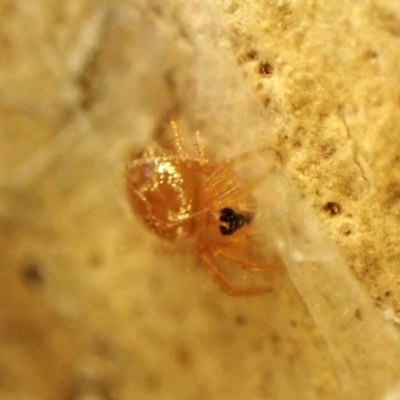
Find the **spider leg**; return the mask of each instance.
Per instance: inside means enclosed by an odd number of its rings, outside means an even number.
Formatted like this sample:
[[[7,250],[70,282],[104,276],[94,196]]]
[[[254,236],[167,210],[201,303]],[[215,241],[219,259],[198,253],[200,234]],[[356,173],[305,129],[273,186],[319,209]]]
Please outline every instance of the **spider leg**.
[[[189,254],[193,252],[193,246],[189,244],[185,245],[181,245],[178,247],[171,246],[170,243],[165,243],[161,242],[157,244],[157,246],[163,254],[169,255],[170,256],[181,255],[186,253],[190,253]]]
[[[200,158],[202,163],[204,164],[208,163],[208,158],[205,149],[204,142],[202,134],[200,130],[197,130],[196,133],[196,141],[195,146],[198,154]]]
[[[242,288],[238,288],[233,285],[230,281],[211,261],[208,256],[203,256],[201,259],[208,272],[214,280],[218,283],[222,290],[223,290],[228,294],[232,296],[242,296],[255,295],[259,294],[266,293],[267,289],[259,287]]]
[[[261,173],[256,176],[248,177],[246,182],[236,171],[234,165],[247,160],[252,161],[255,153],[273,152],[282,165],[282,157],[278,151],[268,146],[264,146],[258,149],[249,151],[226,160],[216,168],[214,170],[207,180],[206,185],[215,195],[215,201],[224,202],[234,199],[242,198],[265,181],[265,173]]]
[[[171,119],[170,122],[171,129],[171,133],[173,137],[175,150],[180,154],[187,155],[187,153],[184,147],[182,132],[178,123],[176,119]],[[205,150],[203,138],[201,133],[198,129],[196,132],[196,141],[194,145],[199,156],[200,160],[203,165],[208,163],[208,158]]]
[[[254,178],[247,182],[244,182],[239,176],[233,168],[233,160],[228,160],[212,171],[205,184],[208,192],[212,193],[212,198],[209,199],[210,208],[218,207],[218,205],[246,198],[251,191],[258,186],[265,180],[265,176],[261,176]]]
[[[178,152],[182,154],[186,154],[186,152],[184,149],[182,134],[178,123],[175,119],[171,119],[170,121],[171,131],[174,141],[175,148]]]
[[[234,257],[230,255],[224,255],[221,250],[215,250],[213,253],[215,257],[227,263],[245,270],[253,272],[258,272],[272,270],[280,269],[282,267],[278,262],[275,264],[259,264],[247,261]]]

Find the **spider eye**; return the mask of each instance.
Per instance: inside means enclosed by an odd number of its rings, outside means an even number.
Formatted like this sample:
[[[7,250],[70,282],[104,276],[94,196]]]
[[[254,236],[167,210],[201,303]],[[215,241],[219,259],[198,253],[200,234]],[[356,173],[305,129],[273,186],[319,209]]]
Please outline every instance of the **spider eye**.
[[[227,225],[221,225],[219,228],[222,235],[231,235],[238,229],[243,226],[246,221],[245,217],[241,214],[235,212],[233,209],[227,207],[222,209],[221,210],[220,221],[226,223]]]
[[[233,221],[235,219],[236,215],[236,213],[230,208],[225,208],[221,209],[220,221],[223,222],[229,223]]]
[[[219,228],[222,235],[232,235],[234,232],[235,231],[225,226],[221,225]]]

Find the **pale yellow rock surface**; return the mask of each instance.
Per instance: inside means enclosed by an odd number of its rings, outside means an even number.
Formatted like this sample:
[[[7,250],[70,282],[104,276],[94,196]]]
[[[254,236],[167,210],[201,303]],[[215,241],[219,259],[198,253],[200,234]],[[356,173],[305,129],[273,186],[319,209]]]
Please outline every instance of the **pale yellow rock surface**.
[[[397,328],[400,321],[399,259],[400,177],[400,6],[397,1],[375,0],[365,3],[308,1],[118,0],[20,1],[4,0],[0,5],[0,399],[53,400],[207,399],[230,400],[350,399],[392,400],[400,398],[400,347]],[[179,107],[186,140],[193,143],[195,130],[200,128],[212,159],[218,160],[254,150],[254,160],[246,164],[242,177],[266,175],[254,195],[259,205],[258,240],[277,248],[288,270],[270,275],[268,294],[249,298],[230,298],[209,279],[193,255],[164,254],[157,238],[132,215],[125,195],[124,170],[127,159],[151,142],[168,113]],[[263,145],[273,150],[260,153]]]

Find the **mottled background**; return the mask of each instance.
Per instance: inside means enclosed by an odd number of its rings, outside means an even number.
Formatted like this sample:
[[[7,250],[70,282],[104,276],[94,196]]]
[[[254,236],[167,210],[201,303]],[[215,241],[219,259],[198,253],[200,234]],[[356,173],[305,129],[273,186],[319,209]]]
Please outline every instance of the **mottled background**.
[[[365,2],[239,0],[100,0],[2,0],[0,4],[0,399],[5,400],[126,400],[167,399],[282,400],[301,399],[400,400],[400,344],[397,333],[400,320],[399,250],[400,238],[400,6],[397,0],[373,0]],[[274,247],[288,269],[267,277],[270,290],[265,296],[230,298],[200,268],[195,254],[164,254],[158,240],[130,213],[123,184],[126,160],[149,144],[170,112],[179,108],[186,141],[193,143],[195,130],[200,128],[213,161],[251,151],[255,157],[245,165],[246,175],[265,178],[253,195],[259,204],[258,239],[267,253]],[[265,145],[273,151],[259,152]]]

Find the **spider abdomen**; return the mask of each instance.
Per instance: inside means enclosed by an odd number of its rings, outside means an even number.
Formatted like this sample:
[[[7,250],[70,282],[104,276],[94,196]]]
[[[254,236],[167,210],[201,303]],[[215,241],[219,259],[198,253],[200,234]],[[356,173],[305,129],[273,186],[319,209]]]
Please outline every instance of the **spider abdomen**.
[[[159,236],[164,239],[172,241],[187,237],[193,234],[196,228],[193,216],[198,210],[197,193],[199,189],[201,179],[199,162],[195,160],[183,160],[172,156],[168,151],[164,151],[161,155],[154,152],[148,152],[142,157],[131,162],[127,167],[127,187],[131,206],[136,215],[140,216],[144,223]]]

